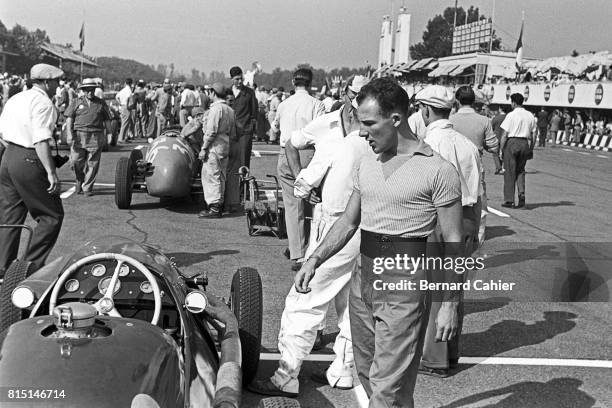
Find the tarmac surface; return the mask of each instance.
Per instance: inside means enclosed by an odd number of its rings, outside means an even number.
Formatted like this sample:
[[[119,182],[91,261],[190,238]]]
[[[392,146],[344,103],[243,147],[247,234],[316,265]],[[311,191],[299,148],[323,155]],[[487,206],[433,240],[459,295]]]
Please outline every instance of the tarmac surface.
[[[447,379],[419,376],[415,393],[416,407],[555,407],[589,408],[612,407],[612,331],[611,326],[612,252],[610,203],[612,199],[612,154],[565,147],[536,148],[534,159],[527,163],[527,209],[501,208],[503,176],[493,174],[493,160],[485,153],[487,191],[492,212],[487,219],[487,240],[478,255],[484,257],[485,269],[468,275],[469,279],[502,280],[516,283],[513,291],[471,291],[466,294],[466,316],[462,335],[463,357],[458,368]],[[164,201],[142,194],[135,194],[130,210],[118,210],[114,202],[114,174],[117,160],[139,144],[117,146],[103,154],[94,197],[71,194],[74,179],[68,165],[60,170],[66,216],[60,236],[50,259],[72,251],[86,241],[102,235],[120,235],[159,247],[188,274],[207,272],[210,283],[208,290],[220,296],[228,297],[231,276],[239,266],[251,266],[258,269],[264,284],[263,360],[260,365],[259,378],[271,375],[277,366],[277,336],[285,297],[292,283],[293,273],[282,253],[287,242],[271,236],[248,236],[245,215],[240,213],[213,220],[198,220],[199,205],[189,200]],[[301,376],[300,404],[304,407],[360,407],[359,390],[341,391],[313,383],[309,378],[312,371],[325,368],[331,359],[335,317],[332,310],[325,333],[326,348],[314,354],[315,361],[305,362]],[[276,171],[277,146],[255,143],[252,169],[257,178]],[[256,407],[261,397],[244,391],[243,406]]]

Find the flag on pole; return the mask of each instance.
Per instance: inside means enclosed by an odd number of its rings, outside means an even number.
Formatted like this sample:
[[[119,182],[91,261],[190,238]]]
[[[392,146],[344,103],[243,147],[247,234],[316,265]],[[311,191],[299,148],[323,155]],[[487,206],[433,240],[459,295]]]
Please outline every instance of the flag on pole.
[[[80,50],[82,53],[84,46],[85,40],[84,27],[84,23],[83,21],[82,26],[79,34],[80,44]]]
[[[516,56],[516,60],[515,64],[518,71],[520,72],[521,67],[523,62],[523,44],[522,40],[523,32],[524,20],[521,25],[521,28],[519,36],[517,43],[516,50],[517,55]]]

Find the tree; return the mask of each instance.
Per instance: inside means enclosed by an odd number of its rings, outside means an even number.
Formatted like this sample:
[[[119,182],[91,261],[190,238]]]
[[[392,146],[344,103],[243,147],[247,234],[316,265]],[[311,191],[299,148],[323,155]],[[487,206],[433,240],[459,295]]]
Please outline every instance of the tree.
[[[421,59],[431,57],[438,58],[451,55],[452,49],[452,37],[453,23],[456,21],[457,26],[470,23],[487,18],[479,13],[479,9],[472,6],[466,11],[461,7],[457,8],[456,17],[454,7],[447,7],[441,15],[437,15],[428,21],[426,28],[423,34],[423,41],[410,47],[410,54],[413,59]],[[501,49],[501,39],[498,38],[493,30],[492,50],[497,50]]]

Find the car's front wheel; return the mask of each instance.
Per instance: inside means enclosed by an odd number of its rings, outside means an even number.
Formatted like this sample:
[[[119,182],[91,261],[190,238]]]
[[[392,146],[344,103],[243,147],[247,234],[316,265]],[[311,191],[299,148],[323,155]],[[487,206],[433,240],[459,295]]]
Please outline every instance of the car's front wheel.
[[[12,292],[25,278],[34,272],[33,264],[30,262],[15,260],[9,267],[5,274],[3,283],[0,289],[0,333],[7,329],[13,324],[23,319],[23,310],[13,305],[12,300]]]
[[[242,362],[243,382],[244,386],[248,384],[256,377],[259,362],[261,345],[263,309],[262,288],[262,284],[261,279],[257,270],[253,268],[244,267],[237,270],[232,279],[230,299],[230,306],[237,319],[239,328],[239,333],[242,349]]]
[[[130,207],[132,196],[132,177],[133,179],[132,164],[130,158],[126,157],[121,157],[117,163],[115,178],[115,200],[116,204],[119,209],[127,209]]]

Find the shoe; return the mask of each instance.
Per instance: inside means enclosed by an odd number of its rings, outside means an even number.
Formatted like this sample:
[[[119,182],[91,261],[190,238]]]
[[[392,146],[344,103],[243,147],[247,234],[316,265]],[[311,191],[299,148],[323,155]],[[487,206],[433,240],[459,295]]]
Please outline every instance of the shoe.
[[[312,348],[312,350],[317,351],[322,349],[326,346],[325,345],[323,342],[323,330],[319,330],[318,329],[316,338]]]
[[[198,218],[220,218],[223,216],[219,207],[214,205],[211,205],[208,211],[203,211],[198,214]]]
[[[501,204],[502,207],[509,208],[514,208],[514,203],[512,202],[505,202]]]
[[[94,195],[94,192],[92,191],[84,191],[84,193],[86,197],[90,197]]]
[[[518,203],[515,208],[524,208],[525,206],[525,196],[523,195],[519,195],[518,202]]]
[[[75,188],[75,193],[81,195],[83,194],[82,186],[80,182],[77,182]]]
[[[458,359],[449,359],[449,369],[456,369],[458,366]]]
[[[352,384],[352,376],[351,379],[351,386],[347,386],[339,385],[340,380],[334,385],[329,384],[329,381],[326,374],[326,371],[322,370],[317,370],[311,374],[311,380],[316,383],[324,385],[329,385],[330,387],[342,390],[350,390],[354,388]],[[341,377],[344,378],[346,377]]]
[[[303,262],[292,260],[291,270],[296,272],[300,270],[302,266]]]
[[[289,248],[285,248],[284,252],[283,250],[283,255],[288,259],[290,259],[290,252]]]
[[[250,384],[247,387],[248,390],[254,393],[271,396],[279,396],[283,397],[294,398],[298,397],[298,393],[293,393],[282,390],[272,383],[270,379],[263,380],[255,380]]]
[[[447,369],[431,368],[423,366],[419,366],[418,371],[419,374],[422,374],[439,378],[445,378],[449,376],[449,370]]]

